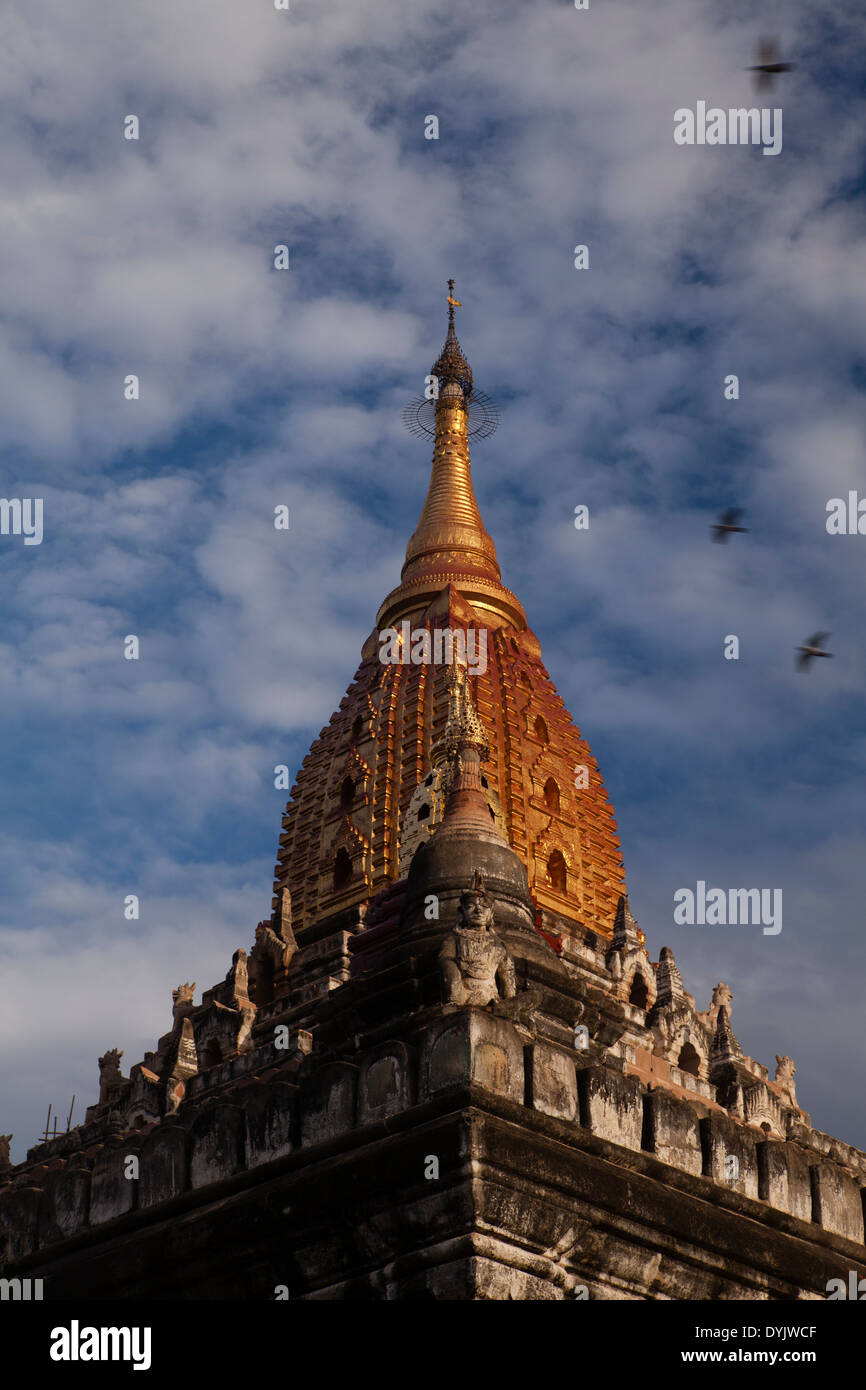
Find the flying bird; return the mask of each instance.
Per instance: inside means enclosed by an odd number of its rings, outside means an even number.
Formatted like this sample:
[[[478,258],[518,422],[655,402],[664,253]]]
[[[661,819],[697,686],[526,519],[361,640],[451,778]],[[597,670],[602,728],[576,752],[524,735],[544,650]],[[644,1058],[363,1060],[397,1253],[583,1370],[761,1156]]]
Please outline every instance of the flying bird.
[[[713,534],[713,540],[717,542],[725,542],[729,534],[735,532],[746,532],[750,529],[736,524],[743,513],[742,508],[728,508],[721,516],[718,522],[711,527]]]
[[[796,649],[800,654],[797,659],[797,670],[804,671],[809,669],[812,659],[818,657],[829,658],[834,655],[823,649],[822,645],[831,634],[827,632],[817,632],[807,639],[805,644]]]
[[[780,62],[778,56],[778,44],[776,40],[771,38],[762,38],[758,43],[756,55],[757,63],[746,69],[755,73],[755,86],[757,91],[771,91],[775,83],[775,79],[778,74],[795,70],[795,64]]]

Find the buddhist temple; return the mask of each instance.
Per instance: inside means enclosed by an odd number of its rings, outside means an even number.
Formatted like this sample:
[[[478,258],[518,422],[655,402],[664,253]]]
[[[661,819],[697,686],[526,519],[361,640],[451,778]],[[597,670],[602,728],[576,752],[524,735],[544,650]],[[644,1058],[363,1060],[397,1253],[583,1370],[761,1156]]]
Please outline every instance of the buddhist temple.
[[[865,1154],[814,1129],[797,1093],[792,1058],[778,1055],[774,1072],[744,1054],[733,1029],[733,988],[721,980],[699,1008],[665,945],[654,960],[628,899],[615,816],[590,747],[558,694],[520,600],[505,585],[473,491],[469,446],[479,394],[456,332],[452,284],[446,342],[430,371],[431,480],[397,585],[383,600],[344,698],[303,759],[282,820],[270,913],[235,952],[224,979],[197,995],[195,983],[176,984],[165,1032],[125,1076],[118,1045],[99,1058],[99,1092],[80,1127],[35,1145],[17,1166],[0,1140],[0,1271],[6,1279],[44,1279],[47,1297],[362,1300],[792,1300],[825,1298],[831,1280],[866,1274],[864,1231]]]

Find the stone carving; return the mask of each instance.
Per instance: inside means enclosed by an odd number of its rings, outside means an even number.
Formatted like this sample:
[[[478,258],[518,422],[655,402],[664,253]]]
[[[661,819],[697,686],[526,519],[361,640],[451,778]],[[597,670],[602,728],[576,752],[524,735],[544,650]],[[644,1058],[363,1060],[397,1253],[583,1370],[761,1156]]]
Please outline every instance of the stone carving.
[[[725,983],[720,981],[716,985],[713,990],[711,1003],[707,1011],[696,1014],[710,1033],[715,1033],[719,1012],[723,1007],[726,1011],[729,1019],[733,996],[732,991]]]
[[[105,1055],[98,1059],[100,1075],[100,1094],[99,1101],[100,1105],[107,1103],[116,1091],[119,1083],[124,1081],[120,1068],[120,1059],[123,1055],[123,1050],[115,1049],[108,1050]]]
[[[248,968],[249,984],[253,997],[259,1005],[272,1001],[275,986],[288,969],[298,948],[290,923],[281,926],[278,932],[267,920],[258,924],[255,935],[255,942],[249,956]]]
[[[238,1051],[247,1051],[250,1045],[249,1040],[257,1005],[251,1001],[249,994],[249,977],[247,952],[240,947],[233,954],[231,967],[226,976],[223,984],[213,991],[213,1001],[240,1012],[240,1027],[234,1039],[234,1049]]]
[[[0,1172],[6,1171],[11,1167],[10,1154],[10,1144],[14,1134],[7,1135],[0,1135]]]
[[[226,976],[227,994],[232,1001],[235,1007],[249,1003],[248,992],[248,979],[247,954],[244,949],[240,948],[234,952],[232,959],[232,965]]]
[[[281,892],[278,912],[272,922],[263,921],[258,924],[255,935],[255,943],[250,955],[251,976],[258,986],[258,980],[268,980],[271,988],[275,978],[279,973],[288,969],[298,949],[297,942],[293,932],[291,899],[288,890],[284,888]]]
[[[747,1089],[743,1092],[743,1115],[750,1124],[760,1127],[766,1135],[783,1136],[785,1128],[783,1113],[777,1099],[766,1085],[761,1084]]]
[[[652,1008],[656,1000],[656,978],[645,947],[645,935],[640,930],[630,907],[627,895],[621,895],[617,907],[611,943],[606,956],[606,964],[613,980],[618,987],[617,994],[622,1000],[646,1011]]]
[[[775,1080],[783,1092],[789,1099],[791,1105],[797,1109],[796,1091],[794,1080],[796,1069],[792,1060],[789,1056],[776,1054],[776,1063]]]
[[[292,923],[293,919],[291,898],[288,888],[284,886],[280,891],[279,912],[279,935],[288,943],[292,943],[296,945],[294,936]]]
[[[198,1070],[198,1062],[192,1018],[184,1018],[181,1022],[173,1063],[166,1085],[166,1113],[170,1114],[176,1111],[185,1093],[186,1083]]]
[[[658,1006],[679,1004],[684,999],[684,991],[681,976],[675,960],[673,951],[667,947],[663,947],[660,952],[657,976],[657,1002]]]
[[[172,993],[173,1005],[173,1023],[177,1024],[179,1018],[185,1017],[193,1004],[196,982],[180,984]]]
[[[294,938],[289,942],[275,932],[268,922],[260,922],[256,929],[256,938],[251,957],[257,961],[268,962],[272,971],[287,969],[297,949],[297,945]]]
[[[121,1079],[120,1060],[125,1052],[115,1048],[107,1051],[99,1060],[100,1076],[108,1080]]]
[[[500,998],[513,999],[517,993],[514,965],[505,946],[495,931],[493,905],[484,888],[483,875],[476,869],[472,888],[462,892],[458,908],[456,927],[443,944],[439,957],[441,965],[446,1003],[461,1006],[467,1004],[482,1007]]]

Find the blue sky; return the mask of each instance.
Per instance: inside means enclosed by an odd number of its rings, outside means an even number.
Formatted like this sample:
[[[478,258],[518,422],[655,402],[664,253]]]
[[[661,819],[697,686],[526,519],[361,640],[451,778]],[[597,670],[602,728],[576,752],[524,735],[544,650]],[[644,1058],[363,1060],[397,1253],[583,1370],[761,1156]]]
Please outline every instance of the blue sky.
[[[826,535],[826,500],[866,486],[863,461],[866,301],[862,81],[866,27],[854,4],[718,5],[687,0],[568,3],[404,6],[393,0],[292,0],[292,10],[198,0],[153,8],[43,2],[10,8],[2,19],[0,277],[2,496],[45,498],[44,544],[1,537],[0,943],[5,999],[0,1025],[0,1126],[22,1158],[48,1110],[96,1100],[98,1054],[117,1045],[132,1064],[170,1024],[171,989],[184,979],[211,985],[268,912],[282,801],[272,782],[276,762],[295,768],[348,685],[381,600],[393,586],[426,489],[430,449],[404,432],[400,410],[420,390],[445,334],[445,280],[456,278],[460,335],[479,386],[502,406],[500,431],[473,450],[475,488],[507,582],[523,601],[552,677],[599,761],[619,822],[631,901],[654,957],[668,944],[701,1008],[719,978],[734,989],[733,1024],[745,1051],[773,1068],[775,1052],[794,1056],[800,1101],[818,1127],[862,1146],[864,831],[863,538]],[[797,66],[771,97],[784,110],[784,151],[674,145],[675,109],[755,104],[747,67],[760,33],[774,33]],[[784,931],[674,926],[673,892],[697,882],[784,890]],[[794,671],[793,648],[816,628],[831,629],[834,658],[803,677]],[[707,528],[726,504],[743,505],[750,533],[714,547]],[[270,268],[278,242],[292,248],[288,274]],[[123,377],[140,374],[142,399],[123,401]],[[122,660],[125,634],[140,635],[141,661]],[[125,894],[141,895],[141,921],[123,920]],[[276,504],[291,507],[290,533],[271,528]],[[741,637],[740,662],[722,659],[725,634]],[[141,118],[139,142],[121,138],[128,112]],[[573,270],[575,244],[590,245],[590,270]],[[576,504],[591,506],[587,533],[571,524]],[[739,375],[740,400],[724,401],[723,378]],[[424,140],[424,116],[439,116],[440,140]]]

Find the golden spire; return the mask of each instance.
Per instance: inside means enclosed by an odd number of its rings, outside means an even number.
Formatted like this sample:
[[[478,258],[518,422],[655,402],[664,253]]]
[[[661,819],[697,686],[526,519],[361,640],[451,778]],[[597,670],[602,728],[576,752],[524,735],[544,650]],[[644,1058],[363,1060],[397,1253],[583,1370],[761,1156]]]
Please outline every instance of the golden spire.
[[[453,295],[454,281],[449,280],[449,330],[442,350],[430,371],[437,384],[433,462],[428,493],[416,528],[408,544],[399,587],[390,594],[380,610],[378,624],[380,628],[413,611],[422,611],[437,593],[450,583],[474,605],[489,612],[499,622],[505,621],[524,629],[526,617],[517,599],[501,585],[495,544],[484,528],[473,489],[468,438],[468,411],[473,391],[473,374],[454,331],[454,309],[461,306]]]

